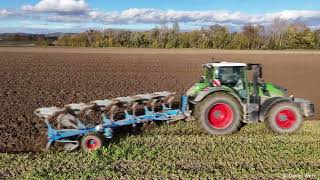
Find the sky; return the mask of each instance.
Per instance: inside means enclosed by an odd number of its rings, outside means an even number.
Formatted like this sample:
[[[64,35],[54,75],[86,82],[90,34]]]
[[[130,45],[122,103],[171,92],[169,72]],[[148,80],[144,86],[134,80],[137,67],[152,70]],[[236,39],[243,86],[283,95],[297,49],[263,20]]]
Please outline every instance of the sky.
[[[156,26],[169,25],[175,22],[179,22],[181,30],[191,30],[215,24],[227,26],[231,29],[238,29],[246,23],[269,25],[274,19],[279,18],[292,22],[297,22],[304,23],[313,28],[320,28],[320,0],[163,0],[159,1],[145,0],[40,0],[0,0],[0,33],[9,32],[43,33],[62,32],[81,32],[90,29],[99,29],[115,28],[137,30],[145,30],[150,29]]]

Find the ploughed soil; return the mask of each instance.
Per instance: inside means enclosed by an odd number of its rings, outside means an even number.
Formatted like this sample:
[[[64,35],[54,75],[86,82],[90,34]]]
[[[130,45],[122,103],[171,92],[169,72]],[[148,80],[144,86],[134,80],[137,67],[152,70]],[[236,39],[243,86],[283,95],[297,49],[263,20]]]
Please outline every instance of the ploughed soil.
[[[34,48],[30,50],[15,48],[0,48],[0,148],[0,152],[25,152],[42,150],[46,143],[46,128],[44,123],[33,114],[34,109],[42,107],[57,106],[61,107],[66,104],[80,102],[89,102],[93,100],[118,97],[165,90],[177,92],[183,94],[202,74],[202,64],[213,60],[210,59],[262,63],[264,67],[264,78],[267,82],[271,82],[288,88],[290,94],[312,100],[316,106],[320,104],[320,54],[316,52],[301,51],[297,52],[291,51],[280,52],[260,51],[244,51],[184,50],[178,51],[144,49],[140,50],[124,49],[103,49],[96,52],[91,49],[53,49],[45,50]]]

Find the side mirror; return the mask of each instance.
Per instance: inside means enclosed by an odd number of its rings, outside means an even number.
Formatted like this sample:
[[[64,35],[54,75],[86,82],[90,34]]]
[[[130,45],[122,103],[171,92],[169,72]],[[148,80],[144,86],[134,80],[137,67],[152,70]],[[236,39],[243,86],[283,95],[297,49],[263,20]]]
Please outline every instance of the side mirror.
[[[203,76],[201,76],[199,82],[200,83],[204,83],[205,79],[205,77]]]
[[[266,88],[266,84],[264,80],[260,78],[259,77],[259,81],[261,88],[262,86],[262,90],[266,90],[267,86]]]
[[[262,68],[263,67],[259,66],[259,78],[262,79],[263,75]]]

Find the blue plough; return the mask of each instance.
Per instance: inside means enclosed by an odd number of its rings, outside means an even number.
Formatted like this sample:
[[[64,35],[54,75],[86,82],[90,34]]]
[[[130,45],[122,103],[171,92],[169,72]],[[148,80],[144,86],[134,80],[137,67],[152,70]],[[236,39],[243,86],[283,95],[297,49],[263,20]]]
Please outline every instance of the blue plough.
[[[172,108],[170,103],[166,102],[165,99],[169,99],[172,100],[173,93],[165,92],[160,92],[151,94],[134,96],[134,98],[129,97],[119,98],[112,100],[102,100],[94,101],[89,104],[79,103],[81,104],[72,104],[68,105],[63,108],[52,107],[48,108],[41,108],[36,110],[35,114],[45,120],[48,130],[47,134],[48,138],[46,149],[49,149],[53,143],[58,142],[65,144],[65,150],[73,150],[79,147],[79,146],[86,151],[92,151],[98,149],[103,145],[104,141],[113,137],[114,129],[119,127],[133,125],[155,121],[170,122],[185,119],[191,116],[188,110],[188,97],[183,95],[181,98],[181,107],[177,109]],[[101,124],[95,125],[84,125],[78,117],[77,114],[84,111],[89,114],[92,111],[93,107],[98,108],[103,111]],[[126,108],[124,111],[124,119],[120,120],[114,120],[113,113],[107,114],[107,110],[112,111],[118,106],[128,107],[134,107],[131,115]],[[135,115],[135,106],[142,103],[143,107],[143,115]],[[57,118],[58,124],[58,128],[56,128],[49,122],[55,115],[60,114]],[[161,102],[161,111],[155,111],[156,102]],[[149,105],[150,101],[152,105],[151,111]]]

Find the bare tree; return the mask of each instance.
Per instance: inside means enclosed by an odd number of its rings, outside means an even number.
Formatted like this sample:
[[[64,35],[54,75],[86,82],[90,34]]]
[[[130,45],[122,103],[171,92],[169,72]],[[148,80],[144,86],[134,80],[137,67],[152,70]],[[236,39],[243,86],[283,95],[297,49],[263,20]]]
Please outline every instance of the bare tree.
[[[178,22],[176,22],[178,21],[174,22],[172,26],[172,30],[176,33],[179,33],[180,31],[180,26]]]
[[[320,29],[318,29],[314,31],[316,38],[317,47],[315,47],[319,49],[320,47]]]
[[[261,40],[260,35],[261,37],[261,33],[264,29],[263,26],[259,25],[248,24],[244,26],[242,30],[243,35],[246,37],[247,41],[247,48],[250,49],[256,49],[260,47],[261,45]]]
[[[271,26],[271,35],[275,42],[278,47],[282,47],[283,38],[284,34],[287,29],[289,25],[289,23],[287,21],[280,18],[275,18],[272,23]]]

